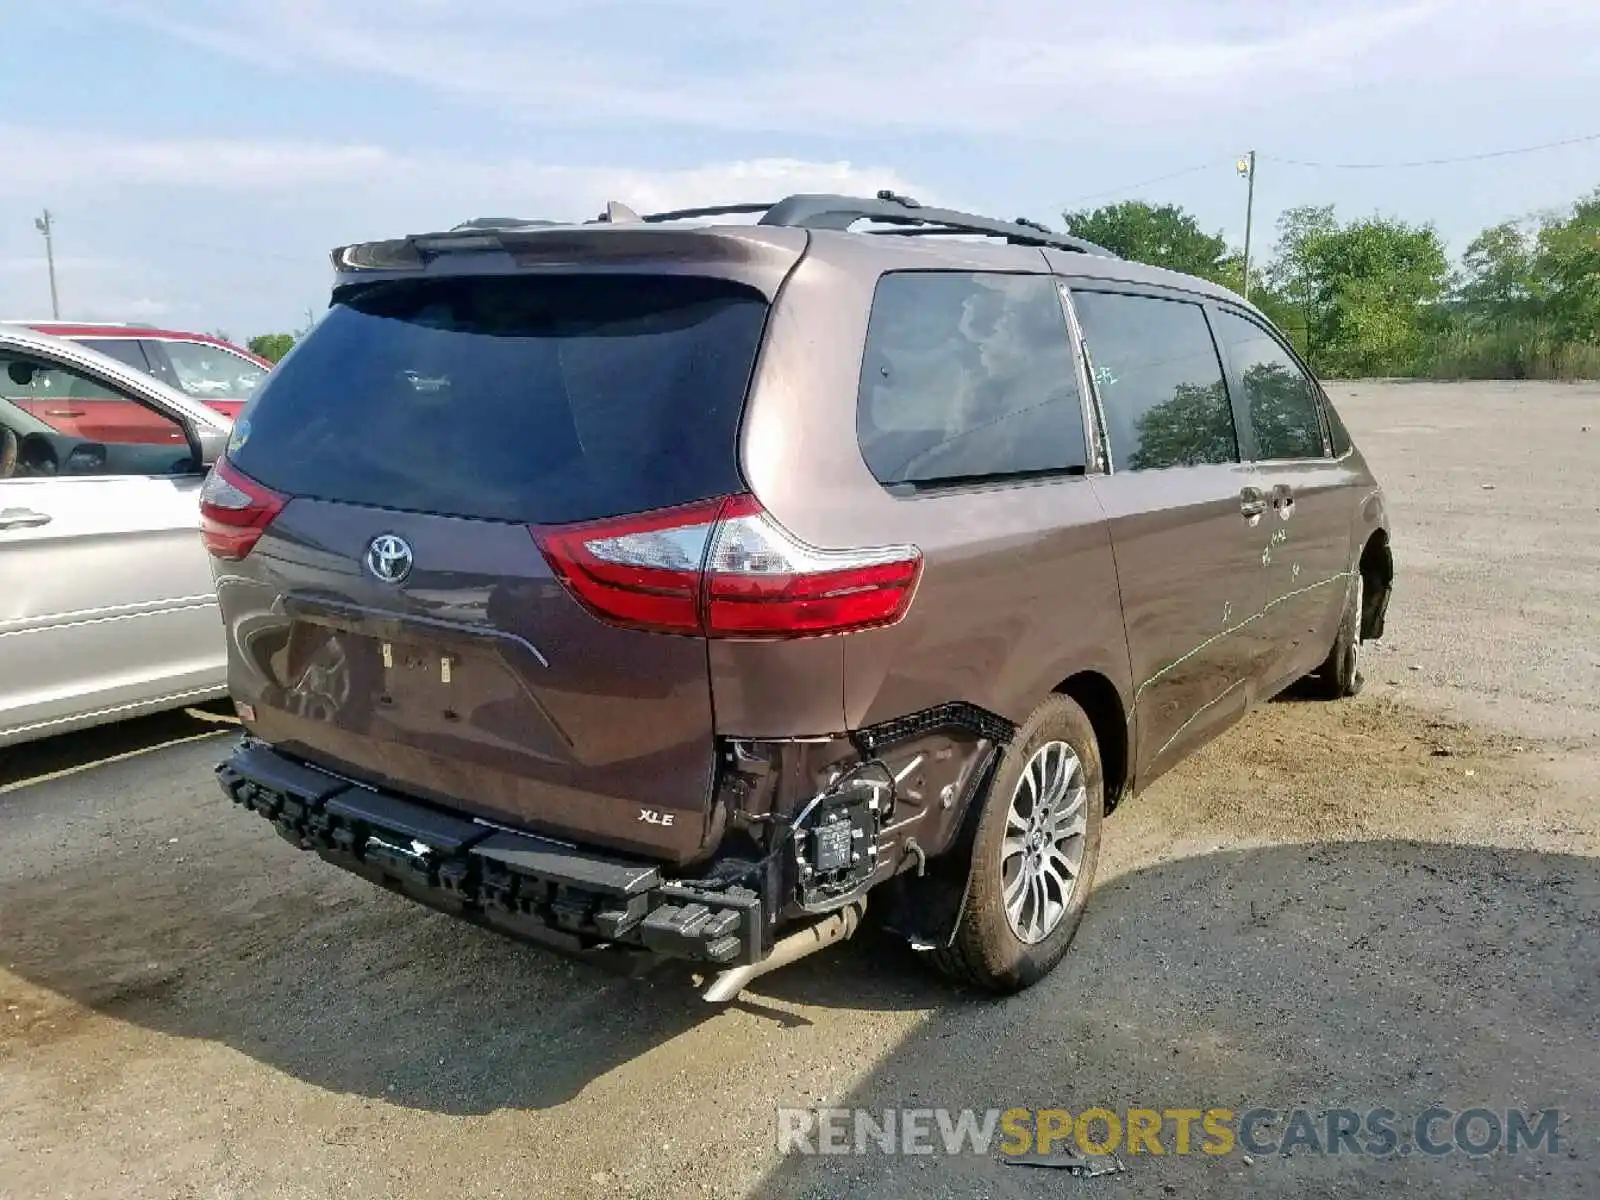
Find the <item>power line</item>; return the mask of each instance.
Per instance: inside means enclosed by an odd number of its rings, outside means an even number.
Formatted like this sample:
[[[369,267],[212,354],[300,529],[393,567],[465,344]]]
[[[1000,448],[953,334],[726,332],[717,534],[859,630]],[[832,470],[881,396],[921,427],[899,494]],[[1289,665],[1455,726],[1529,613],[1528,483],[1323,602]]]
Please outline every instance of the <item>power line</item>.
[[[1600,141],[1600,133],[1596,133],[1533,145],[1496,150],[1467,155],[1419,160],[1369,163],[1328,163],[1291,159],[1265,154],[1261,156],[1279,164],[1318,169],[1379,170],[1412,168],[1472,162],[1532,153],[1574,145]]]
[[[1264,153],[1257,156],[1261,159],[1284,165],[1316,169],[1345,170],[1374,170],[1403,169],[1483,161],[1538,152],[1600,141],[1600,132],[1532,145],[1500,149],[1467,155],[1403,161],[1354,163],[1323,162],[1286,158]],[[1199,164],[1138,182],[1076,197],[1057,206],[1064,209],[1080,203],[1120,195],[1153,185],[1219,167],[1224,163],[1217,161]]]
[[[1204,171],[1214,169],[1220,165],[1220,161],[1200,164],[1139,182],[1125,185],[1120,187],[1076,197],[1059,204],[1059,208],[1068,208],[1073,205],[1137,190],[1144,187]]]

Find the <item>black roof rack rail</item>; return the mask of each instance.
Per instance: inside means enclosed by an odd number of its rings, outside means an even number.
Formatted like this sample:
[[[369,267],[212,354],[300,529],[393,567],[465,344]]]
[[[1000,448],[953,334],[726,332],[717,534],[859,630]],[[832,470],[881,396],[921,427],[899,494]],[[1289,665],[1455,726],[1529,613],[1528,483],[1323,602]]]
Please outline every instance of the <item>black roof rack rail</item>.
[[[740,202],[641,214],[621,202],[610,201],[598,216],[579,223],[534,218],[482,217],[461,222],[447,232],[406,237],[395,241],[357,244],[335,248],[330,256],[337,270],[415,269],[437,253],[491,248],[495,233],[600,224],[656,224],[696,218],[760,214],[758,225],[847,232],[856,222],[867,221],[891,227],[861,231],[876,236],[978,235],[1002,238],[1013,244],[1080,252],[1111,258],[1119,257],[1108,249],[1068,233],[1056,233],[1043,224],[1024,218],[1007,221],[954,210],[926,206],[912,198],[885,189],[872,198],[827,194],[793,194],[775,202]]]
[[[773,202],[749,202],[673,210],[643,215],[640,219],[647,223],[657,223],[684,219],[769,212],[775,206]]]
[[[650,223],[732,215],[761,214],[759,225],[845,231],[859,221],[872,221],[901,227],[869,232],[912,237],[925,234],[963,234],[1005,238],[1010,243],[1088,253],[1111,258],[1118,257],[1108,249],[1025,218],[1005,221],[955,210],[927,207],[910,197],[885,190],[870,198],[825,194],[795,194],[778,201],[723,204],[638,215],[620,205],[610,205],[597,221],[618,220],[613,211],[620,208],[627,218]]]
[[[910,237],[922,232],[978,234],[1005,238],[1007,242],[1115,257],[1112,252],[1085,239],[1054,232],[1042,224],[1024,219],[1005,221],[964,212],[925,206],[910,198],[883,190],[873,199],[833,195],[795,194],[772,206],[761,219],[760,224],[818,229],[847,230],[858,221],[867,220],[907,227],[902,234]]]

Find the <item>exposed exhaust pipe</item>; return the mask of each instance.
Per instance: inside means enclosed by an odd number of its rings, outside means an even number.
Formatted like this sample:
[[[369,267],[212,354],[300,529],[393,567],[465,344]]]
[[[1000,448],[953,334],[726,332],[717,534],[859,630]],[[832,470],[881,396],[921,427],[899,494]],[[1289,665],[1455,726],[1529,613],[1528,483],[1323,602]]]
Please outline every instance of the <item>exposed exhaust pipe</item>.
[[[735,1000],[746,986],[757,978],[849,938],[858,930],[865,912],[866,902],[862,897],[818,922],[788,935],[776,943],[768,956],[758,962],[729,969],[718,974],[702,996],[706,1002],[725,1003]]]

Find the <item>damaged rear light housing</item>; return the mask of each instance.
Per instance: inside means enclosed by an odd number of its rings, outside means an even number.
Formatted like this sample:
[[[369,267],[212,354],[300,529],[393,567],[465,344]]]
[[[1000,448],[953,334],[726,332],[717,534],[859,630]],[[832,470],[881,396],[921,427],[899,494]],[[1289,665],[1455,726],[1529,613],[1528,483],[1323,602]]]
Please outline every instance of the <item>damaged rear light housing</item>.
[[[826,551],[803,543],[778,524],[751,495],[739,494],[646,514],[558,527],[532,527],[536,543],[564,585],[592,614],[612,624],[654,631],[722,638],[778,639],[843,633],[896,623],[907,611],[920,576],[922,557],[915,545]]]
[[[240,472],[225,457],[218,460],[204,483],[200,495],[200,526],[202,539],[208,551],[219,559],[237,561],[248,555],[267,528],[283,509],[288,500]]]

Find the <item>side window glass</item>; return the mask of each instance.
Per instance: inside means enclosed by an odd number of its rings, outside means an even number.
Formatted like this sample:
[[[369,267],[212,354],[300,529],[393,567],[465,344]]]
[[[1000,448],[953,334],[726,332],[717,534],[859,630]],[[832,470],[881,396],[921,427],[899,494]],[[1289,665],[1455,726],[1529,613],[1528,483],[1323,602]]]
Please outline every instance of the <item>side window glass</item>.
[[[173,340],[166,340],[161,343],[176,379],[177,387],[201,401],[221,400],[247,401],[265,376],[265,371],[255,363],[224,348],[204,343]]]
[[[887,274],[878,283],[869,322],[857,410],[858,439],[867,464],[880,483],[916,487],[1055,473],[1083,473],[1087,458],[1082,406],[1073,348],[1053,280],[1047,276],[952,272],[904,272]]]
[[[1256,439],[1258,457],[1263,460],[1323,458],[1325,449],[1314,386],[1287,352],[1266,330],[1252,321],[1225,310],[1219,314],[1218,333],[1239,376]]]
[[[170,387],[182,391],[179,380],[159,340],[143,340],[141,344],[149,364],[148,369],[151,374]]]
[[[139,340],[134,338],[98,338],[94,339],[82,339],[80,344],[143,372],[149,372],[150,368]]]
[[[1147,296],[1076,290],[1071,296],[1087,344],[1106,421],[1114,470],[1142,470],[1238,462],[1239,452],[1235,425],[1221,366],[1204,310],[1196,304]]]
[[[0,455],[7,459],[10,478],[124,475],[159,476],[188,474],[198,472],[182,425],[134,396],[68,366],[13,351],[0,350]]]

